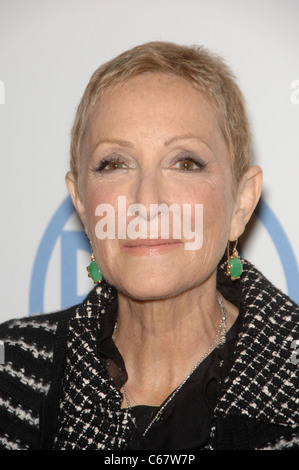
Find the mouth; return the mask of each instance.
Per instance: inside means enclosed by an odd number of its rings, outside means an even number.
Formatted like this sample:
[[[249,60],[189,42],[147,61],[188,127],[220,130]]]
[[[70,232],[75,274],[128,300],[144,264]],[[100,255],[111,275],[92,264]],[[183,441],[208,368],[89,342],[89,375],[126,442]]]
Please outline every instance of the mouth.
[[[135,240],[130,240],[126,241],[122,246],[122,250],[130,254],[141,255],[152,255],[159,254],[163,252],[172,250],[181,246],[185,246],[181,239],[139,239]]]

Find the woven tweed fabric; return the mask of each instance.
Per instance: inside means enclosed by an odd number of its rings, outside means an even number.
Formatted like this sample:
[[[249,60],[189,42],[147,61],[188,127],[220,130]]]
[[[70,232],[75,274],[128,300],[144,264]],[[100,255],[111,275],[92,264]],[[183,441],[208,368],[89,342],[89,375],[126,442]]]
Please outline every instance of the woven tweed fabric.
[[[299,308],[281,292],[267,281],[254,267],[246,263],[246,274],[242,282],[242,290],[244,294],[244,301],[245,319],[241,334],[235,350],[235,361],[225,385],[226,391],[223,395],[217,407],[217,414],[240,414],[259,420],[294,427],[298,427],[299,422],[298,417],[299,395],[298,386],[298,365],[294,359],[293,343],[299,339]]]
[[[57,324],[57,319],[43,316],[37,316],[14,320],[1,325],[0,338],[3,342],[5,347],[5,364],[0,366],[0,449],[17,450],[26,450],[34,447],[38,437],[39,427],[39,409],[36,405],[48,391],[51,383],[51,369],[53,357],[53,338],[56,332]]]
[[[299,308],[282,293],[268,282],[253,266],[246,262],[241,285],[244,297],[244,323],[236,346],[234,363],[230,373],[223,384],[223,393],[215,412],[216,418],[234,415],[244,417],[255,422],[268,423],[275,427],[274,442],[267,441],[267,437],[259,443],[265,448],[275,446],[283,448],[293,445],[298,437],[298,388],[296,388],[298,367],[292,360],[292,342],[299,337],[298,324]],[[56,439],[55,448],[60,449],[80,448],[87,449],[122,449],[126,447],[133,424],[129,411],[120,410],[121,396],[114,386],[96,353],[96,332],[101,323],[101,318],[111,301],[112,290],[107,292],[104,285],[96,289],[97,298],[92,296],[87,303],[81,306],[70,326],[67,366],[64,381],[64,397],[60,404],[59,432]],[[290,427],[295,430],[286,438],[279,426]],[[215,441],[216,430],[213,426],[211,437],[211,450]],[[278,437],[275,429],[278,425]]]
[[[59,430],[54,443],[54,449],[60,449],[69,450],[73,449],[90,450],[100,449],[111,450],[124,448],[131,433],[133,422],[127,410],[120,410],[122,396],[111,380],[102,361],[97,356],[97,336],[101,323],[101,317],[115,298],[112,289],[103,284],[96,288],[89,297],[87,302],[77,310],[75,317],[70,321],[68,339],[68,350],[65,373],[63,381],[64,396],[60,406],[58,426]]]

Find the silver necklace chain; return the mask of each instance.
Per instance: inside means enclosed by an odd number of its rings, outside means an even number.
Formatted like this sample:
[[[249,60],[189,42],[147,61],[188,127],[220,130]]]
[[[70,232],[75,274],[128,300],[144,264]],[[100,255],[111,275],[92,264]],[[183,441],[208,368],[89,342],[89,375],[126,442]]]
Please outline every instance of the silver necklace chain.
[[[223,302],[222,298],[217,291],[217,297],[218,301],[221,311],[221,317],[218,330],[214,339],[208,350],[204,354],[192,369],[184,380],[173,392],[168,398],[164,404],[160,407],[156,414],[147,427],[143,433],[144,437],[154,423],[158,421],[164,410],[172,399],[176,396],[179,391],[197,368],[214,349],[218,343],[218,346],[222,345],[226,342],[227,313],[226,308]],[[127,405],[130,410],[132,409],[130,401],[128,395],[128,391],[124,383],[123,388],[125,398]],[[112,338],[114,339],[115,334],[117,326],[117,322],[116,322]]]

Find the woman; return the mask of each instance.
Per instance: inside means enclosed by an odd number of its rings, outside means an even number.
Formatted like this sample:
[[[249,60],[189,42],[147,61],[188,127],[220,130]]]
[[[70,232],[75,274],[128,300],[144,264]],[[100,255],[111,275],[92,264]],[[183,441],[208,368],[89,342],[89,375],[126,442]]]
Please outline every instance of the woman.
[[[6,322],[1,329],[1,338],[5,345],[6,361],[1,370],[1,392],[0,441],[3,448],[22,449],[231,449],[298,448],[298,413],[297,366],[293,358],[292,344],[298,337],[298,306],[272,285],[247,261],[241,262],[237,250],[237,242],[252,214],[261,194],[262,170],[251,163],[250,136],[242,95],[230,71],[221,59],[203,49],[158,42],[143,45],[126,52],[100,67],[93,75],[80,102],[72,131],[71,170],[66,177],[67,185],[92,247],[89,274],[97,284],[82,304],[61,312]]]

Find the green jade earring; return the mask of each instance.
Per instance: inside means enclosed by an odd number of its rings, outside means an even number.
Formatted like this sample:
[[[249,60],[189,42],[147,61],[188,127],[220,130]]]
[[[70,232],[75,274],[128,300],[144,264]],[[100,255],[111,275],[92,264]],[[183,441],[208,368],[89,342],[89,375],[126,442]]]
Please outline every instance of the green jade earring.
[[[236,280],[240,278],[243,271],[243,260],[241,260],[237,250],[236,247],[238,242],[236,239],[233,249],[232,255],[230,257],[229,252],[229,243],[228,241],[227,250],[227,273],[231,278],[232,281]]]
[[[95,259],[94,253],[92,253],[91,256],[91,262],[88,267],[87,265],[88,276],[92,279],[95,284],[97,284],[101,283],[102,279],[102,274]]]

